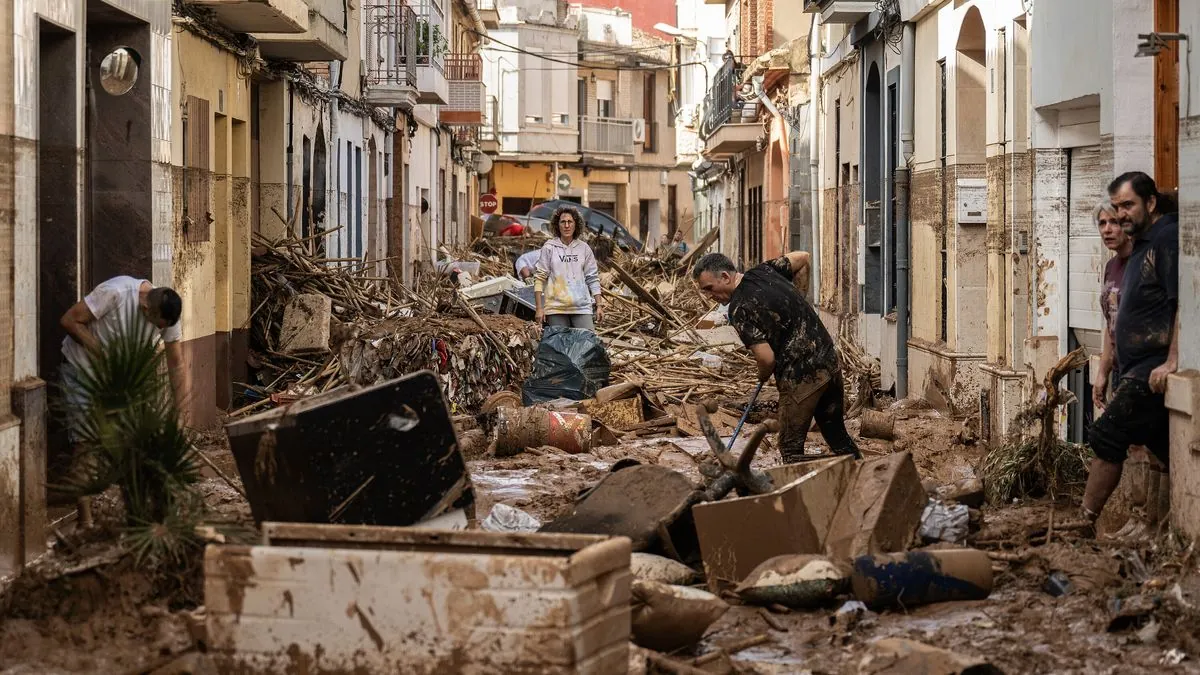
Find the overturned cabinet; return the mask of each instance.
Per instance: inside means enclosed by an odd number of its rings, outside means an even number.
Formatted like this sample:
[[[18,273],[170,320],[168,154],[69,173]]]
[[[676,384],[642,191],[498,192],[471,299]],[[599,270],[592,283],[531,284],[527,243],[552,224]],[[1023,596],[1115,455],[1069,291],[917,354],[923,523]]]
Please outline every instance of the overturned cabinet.
[[[418,523],[449,529],[465,526],[474,509],[473,491],[444,395],[434,373],[423,371],[368,387],[344,387],[228,424],[226,430],[255,521],[270,521],[405,526]]]
[[[414,674],[530,672],[545,673],[602,673],[626,672],[630,631],[630,541],[623,537],[440,531],[386,527],[265,523],[262,546],[211,545],[205,558],[208,645],[223,672],[385,672]]]

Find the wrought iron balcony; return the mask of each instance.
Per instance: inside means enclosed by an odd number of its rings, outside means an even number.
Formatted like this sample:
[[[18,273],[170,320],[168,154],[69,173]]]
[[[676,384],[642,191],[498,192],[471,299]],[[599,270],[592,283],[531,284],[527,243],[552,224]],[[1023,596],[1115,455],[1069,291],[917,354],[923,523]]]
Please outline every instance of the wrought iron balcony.
[[[414,10],[402,1],[395,0],[383,3],[364,6],[367,37],[366,70],[366,88],[364,99],[371,104],[411,110],[418,100],[416,47],[417,41],[418,19]]]
[[[713,84],[705,98],[705,108],[704,117],[700,132],[702,137],[707,139],[721,126],[729,122],[732,116],[735,106],[737,93],[744,68],[732,59],[728,59],[720,67],[714,77]]]
[[[580,150],[584,153],[629,155],[634,155],[634,120],[602,117],[580,116]]]

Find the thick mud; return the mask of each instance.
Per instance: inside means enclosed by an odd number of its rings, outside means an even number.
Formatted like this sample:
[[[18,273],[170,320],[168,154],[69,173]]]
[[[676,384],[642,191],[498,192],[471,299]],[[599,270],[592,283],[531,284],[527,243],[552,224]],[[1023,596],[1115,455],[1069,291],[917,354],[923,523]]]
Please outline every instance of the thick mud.
[[[835,619],[840,602],[818,610],[773,614],[769,623],[757,608],[734,605],[693,649],[671,657],[682,662],[748,638],[766,634],[767,642],[708,664],[708,672],[802,673],[857,673],[879,638],[900,637],[986,659],[1006,673],[1200,672],[1200,580],[1193,552],[1164,529],[1152,543],[1135,548],[1081,537],[1074,531],[1058,531],[1044,544],[1052,513],[1062,523],[1074,512],[1075,504],[1038,501],[984,507],[982,526],[971,541],[1000,555],[994,563],[997,587],[986,601],[942,604],[867,614],[855,622]],[[0,607],[0,673],[148,673],[178,658],[193,664],[183,671],[169,664],[163,672],[202,672],[202,597],[199,550],[183,566],[149,572],[136,568],[127,557],[112,562],[120,506],[111,500],[100,514],[110,528],[78,539],[64,523],[52,559],[17,581],[6,582]],[[707,444],[700,438],[644,440],[573,455],[548,447],[501,459],[487,457],[468,462],[477,493],[477,512],[482,519],[496,502],[518,507],[545,523],[567,512],[579,495],[603,478],[617,461],[630,460],[672,468],[699,483],[699,463],[707,457]],[[895,443],[857,438],[857,421],[848,426],[868,458],[901,449],[911,451],[923,479],[942,485],[971,475],[986,451],[965,424],[928,410],[898,409]],[[253,522],[244,499],[207,468],[202,489],[215,531],[253,535]],[[204,452],[221,471],[236,478],[236,471],[220,434],[206,436]],[[1063,572],[1071,581],[1071,593],[1058,598],[1044,589],[1053,572]],[[780,462],[771,438],[754,462],[763,468]],[[821,435],[815,431],[809,435],[809,452],[823,451]],[[644,667],[644,659],[634,658],[635,672]]]

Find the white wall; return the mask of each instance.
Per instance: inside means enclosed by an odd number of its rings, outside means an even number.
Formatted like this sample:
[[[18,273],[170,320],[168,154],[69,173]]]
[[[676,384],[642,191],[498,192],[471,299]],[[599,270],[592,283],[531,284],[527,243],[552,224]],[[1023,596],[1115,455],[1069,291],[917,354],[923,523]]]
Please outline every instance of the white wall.
[[[1032,73],[1033,107],[1041,107],[1056,104],[1094,94],[1112,95],[1112,42],[1108,37],[1112,35],[1113,2],[1097,2],[1093,0],[1054,0],[1036,4],[1030,27],[1035,37],[1032,42],[1032,62],[1035,66]]]
[[[1181,48],[1180,81],[1180,108],[1181,124],[1179,142],[1180,186],[1180,268],[1179,309],[1181,326],[1180,335],[1193,338],[1181,337],[1179,370],[1200,369],[1200,341],[1194,338],[1200,331],[1200,271],[1200,229],[1198,225],[1200,213],[1200,106],[1188,99],[1200,95],[1200,74],[1197,70],[1200,58]],[[1200,36],[1200,2],[1180,2],[1179,31],[1190,36]]]

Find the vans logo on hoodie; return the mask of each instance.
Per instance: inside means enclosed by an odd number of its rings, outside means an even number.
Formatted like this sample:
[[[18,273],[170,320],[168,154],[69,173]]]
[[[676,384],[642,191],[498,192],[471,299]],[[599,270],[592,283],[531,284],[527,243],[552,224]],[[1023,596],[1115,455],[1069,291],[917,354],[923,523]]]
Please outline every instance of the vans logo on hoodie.
[[[560,262],[567,263],[577,263],[581,260],[579,254],[561,254],[559,257]]]

